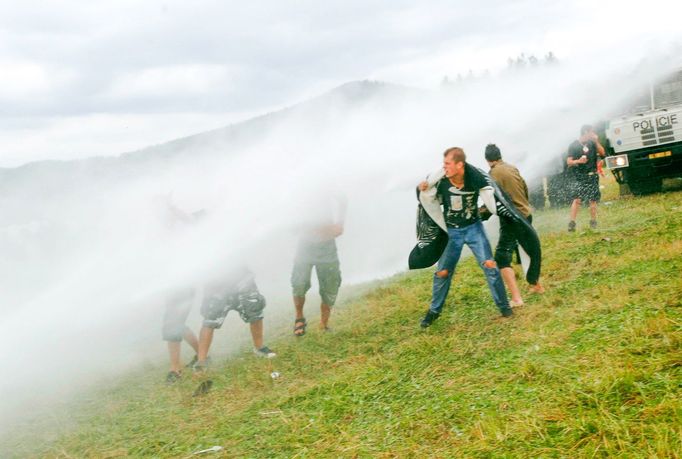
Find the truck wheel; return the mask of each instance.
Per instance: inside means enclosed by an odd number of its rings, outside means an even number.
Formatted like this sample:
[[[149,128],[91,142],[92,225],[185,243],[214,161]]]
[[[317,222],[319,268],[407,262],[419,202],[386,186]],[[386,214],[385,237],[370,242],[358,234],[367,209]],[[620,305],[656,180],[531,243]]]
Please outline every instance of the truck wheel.
[[[628,182],[630,189],[634,195],[639,196],[660,192],[662,188],[662,178],[654,178],[652,179],[642,179]]]

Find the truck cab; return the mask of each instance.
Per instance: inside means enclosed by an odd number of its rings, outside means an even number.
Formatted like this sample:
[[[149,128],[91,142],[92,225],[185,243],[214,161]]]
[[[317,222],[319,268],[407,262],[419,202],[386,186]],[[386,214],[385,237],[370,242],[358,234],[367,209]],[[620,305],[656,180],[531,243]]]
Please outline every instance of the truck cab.
[[[645,107],[640,104],[634,111],[607,121],[605,127],[607,159],[606,164],[621,185],[627,185],[633,194],[638,195],[661,191],[663,178],[682,177],[682,69],[669,78],[649,88],[649,104]]]

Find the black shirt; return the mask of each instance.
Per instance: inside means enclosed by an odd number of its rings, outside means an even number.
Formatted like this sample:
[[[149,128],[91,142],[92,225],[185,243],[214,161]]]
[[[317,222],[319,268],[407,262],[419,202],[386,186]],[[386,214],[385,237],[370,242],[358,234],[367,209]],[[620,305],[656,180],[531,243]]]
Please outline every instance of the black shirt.
[[[456,188],[446,176],[437,183],[437,193],[443,206],[443,211],[447,227],[460,228],[468,226],[479,221],[478,204],[479,190],[488,185],[483,176],[471,166],[465,163],[464,186],[460,189]]]
[[[571,173],[575,175],[586,175],[590,173],[596,173],[597,169],[598,155],[596,145],[593,141],[587,141],[584,145],[578,140],[576,140],[570,144],[568,148],[568,158],[572,158],[574,161],[580,159],[583,155],[587,156],[588,161],[584,164],[577,164],[573,166],[569,166],[568,168]]]

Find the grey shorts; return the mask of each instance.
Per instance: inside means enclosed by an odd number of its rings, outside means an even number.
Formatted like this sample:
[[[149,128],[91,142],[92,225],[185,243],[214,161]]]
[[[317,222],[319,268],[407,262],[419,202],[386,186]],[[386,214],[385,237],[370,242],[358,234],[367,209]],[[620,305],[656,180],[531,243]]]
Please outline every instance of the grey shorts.
[[[166,302],[166,308],[163,321],[162,332],[163,340],[173,342],[181,342],[187,329],[186,322],[193,302],[195,291],[192,287],[174,292],[167,297]]]
[[[234,288],[227,291],[216,294],[207,295],[202,302],[201,313],[204,319],[203,326],[214,329],[219,329],[222,325],[229,311],[233,310],[238,312],[242,320],[246,323],[253,323],[263,319],[263,313],[266,303],[265,298],[260,294],[254,280],[241,283]]]
[[[324,304],[331,306],[335,304],[341,283],[341,275],[339,262],[323,263],[309,263],[296,261],[294,264],[291,277],[291,283],[294,297],[304,297],[307,292],[311,287],[311,278],[313,266],[315,268],[319,285],[319,293]]]

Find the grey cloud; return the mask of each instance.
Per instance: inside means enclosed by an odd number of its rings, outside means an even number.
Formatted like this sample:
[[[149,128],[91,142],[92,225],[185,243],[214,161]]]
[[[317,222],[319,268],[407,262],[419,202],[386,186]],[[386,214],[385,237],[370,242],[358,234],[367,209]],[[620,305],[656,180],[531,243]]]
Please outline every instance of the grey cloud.
[[[259,2],[248,4],[233,2],[158,2],[120,7],[104,4],[99,13],[96,7],[74,2],[60,7],[47,5],[41,9],[7,11],[2,27],[10,47],[24,58],[44,63],[50,68],[66,67],[78,75],[71,83],[57,89],[46,98],[3,107],[4,114],[80,114],[99,111],[146,113],[189,110],[223,111],[228,110],[247,110],[290,102],[293,95],[312,85],[327,81],[331,84],[364,77],[376,69],[409,56],[429,54],[444,44],[462,37],[478,40],[491,40],[500,34],[517,33],[516,25],[534,19],[553,7],[533,8],[533,2],[516,3],[512,7],[502,2],[490,2],[473,7],[464,3],[433,1],[416,6],[410,2],[310,2]],[[155,66],[217,64],[240,69],[238,77],[215,87],[210,94],[199,95],[181,92],[167,95],[143,95],[115,100],[106,96],[117,79]]]

